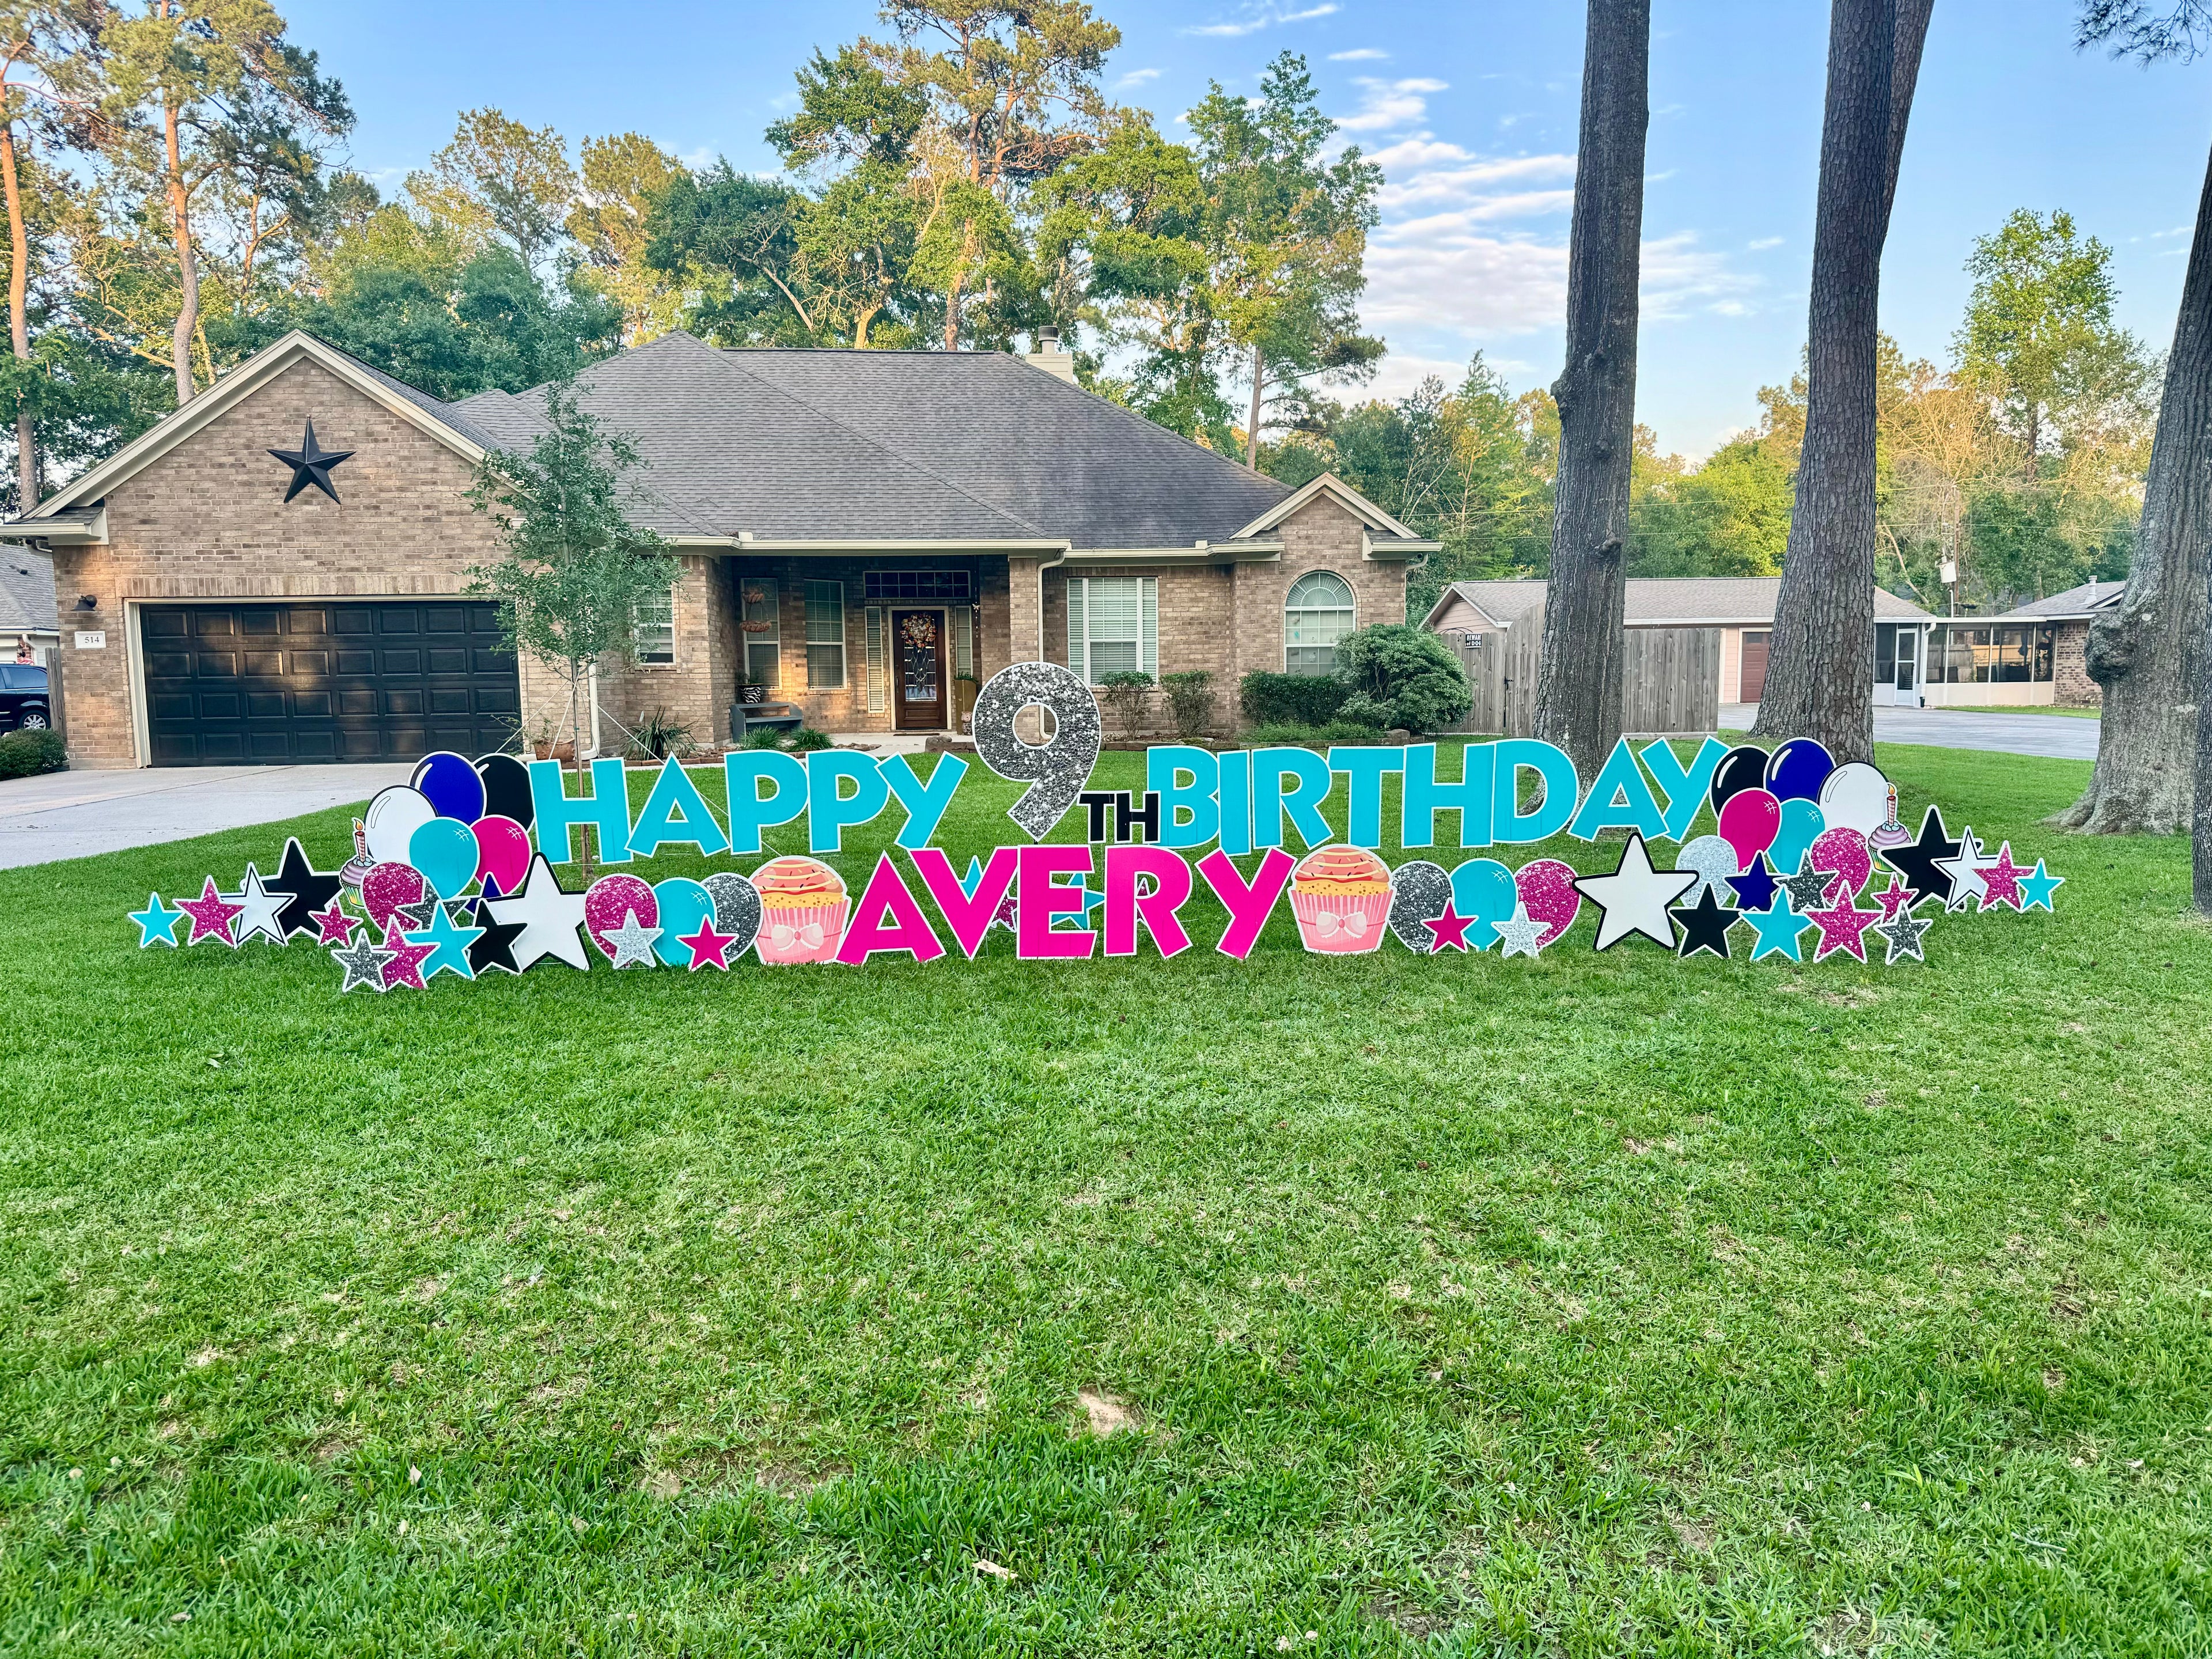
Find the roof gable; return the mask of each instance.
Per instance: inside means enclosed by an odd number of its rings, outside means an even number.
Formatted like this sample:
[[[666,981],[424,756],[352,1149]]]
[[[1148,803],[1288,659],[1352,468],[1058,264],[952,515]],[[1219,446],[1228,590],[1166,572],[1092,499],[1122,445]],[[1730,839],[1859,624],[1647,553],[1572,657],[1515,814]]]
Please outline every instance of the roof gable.
[[[241,402],[303,357],[399,416],[474,464],[485,453],[484,436],[465,418],[453,419],[453,410],[307,334],[295,329],[264,349],[114,454],[52,495],[16,522],[27,526],[63,514],[66,509],[101,499]]]
[[[1318,496],[1327,494],[1360,520],[1370,530],[1395,539],[1419,542],[1424,538],[1332,473],[1323,473],[1294,491],[1242,527],[1236,534],[1240,538],[1259,537],[1276,528]]]

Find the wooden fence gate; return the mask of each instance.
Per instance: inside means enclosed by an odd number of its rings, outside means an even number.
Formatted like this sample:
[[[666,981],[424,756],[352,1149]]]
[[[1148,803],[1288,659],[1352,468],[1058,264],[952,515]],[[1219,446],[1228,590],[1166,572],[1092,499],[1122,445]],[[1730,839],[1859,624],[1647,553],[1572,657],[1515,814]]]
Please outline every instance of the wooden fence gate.
[[[1626,630],[1623,672],[1623,731],[1629,735],[1654,736],[1713,732],[1717,726],[1720,632],[1711,628],[1632,628]],[[1467,670],[1474,696],[1468,717],[1451,731],[1522,738],[1533,735],[1534,700],[1543,629],[1543,608],[1539,605],[1498,633],[1442,635]]]

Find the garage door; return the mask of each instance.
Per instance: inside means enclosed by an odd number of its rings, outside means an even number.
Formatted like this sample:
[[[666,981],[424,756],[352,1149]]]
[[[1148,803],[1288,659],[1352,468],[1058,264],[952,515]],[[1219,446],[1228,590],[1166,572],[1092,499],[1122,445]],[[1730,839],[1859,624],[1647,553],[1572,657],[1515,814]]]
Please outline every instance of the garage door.
[[[1747,631],[1742,634],[1739,702],[1753,704],[1760,701],[1768,668],[1771,633],[1767,631]]]
[[[515,658],[502,647],[495,605],[451,599],[428,601],[161,605],[141,611],[141,634],[152,763],[158,765],[322,763],[411,759],[440,749],[476,756],[507,745],[518,728],[519,687]]]

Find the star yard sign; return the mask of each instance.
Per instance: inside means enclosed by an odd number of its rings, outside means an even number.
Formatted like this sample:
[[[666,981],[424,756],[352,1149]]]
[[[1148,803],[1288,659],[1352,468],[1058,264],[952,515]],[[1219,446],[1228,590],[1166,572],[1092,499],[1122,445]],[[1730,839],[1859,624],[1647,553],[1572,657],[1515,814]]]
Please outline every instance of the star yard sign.
[[[269,450],[269,454],[293,469],[293,477],[283,500],[288,504],[311,484],[337,503],[340,499],[331,480],[331,471],[356,453],[324,451],[319,445],[311,418],[307,420],[301,447],[294,451]]]

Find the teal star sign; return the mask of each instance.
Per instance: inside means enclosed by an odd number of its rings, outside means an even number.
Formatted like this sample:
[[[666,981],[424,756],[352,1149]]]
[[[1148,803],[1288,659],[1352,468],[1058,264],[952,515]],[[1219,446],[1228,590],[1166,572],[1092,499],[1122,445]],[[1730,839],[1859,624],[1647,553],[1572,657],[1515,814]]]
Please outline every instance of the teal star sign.
[[[174,927],[187,915],[183,908],[166,906],[158,893],[149,893],[147,907],[142,911],[131,913],[129,919],[138,926],[141,933],[140,949],[160,945],[175,948]]]
[[[2057,889],[2067,878],[2048,874],[2043,860],[2039,860],[2033,872],[2019,877],[2017,884],[2021,892],[2022,909],[2041,908],[2048,912],[2054,910],[2053,897]]]
[[[482,927],[463,927],[455,922],[446,904],[432,902],[425,927],[403,935],[409,945],[433,946],[431,953],[423,962],[422,970],[425,983],[441,971],[451,971],[467,981],[476,976],[469,958],[469,947],[486,931]]]
[[[1809,918],[1800,915],[1794,908],[1786,891],[1778,890],[1769,910],[1743,913],[1743,919],[1752,924],[1756,936],[1751,959],[1755,962],[1767,954],[1784,954],[1791,962],[1802,962],[1801,937],[1817,925]]]

